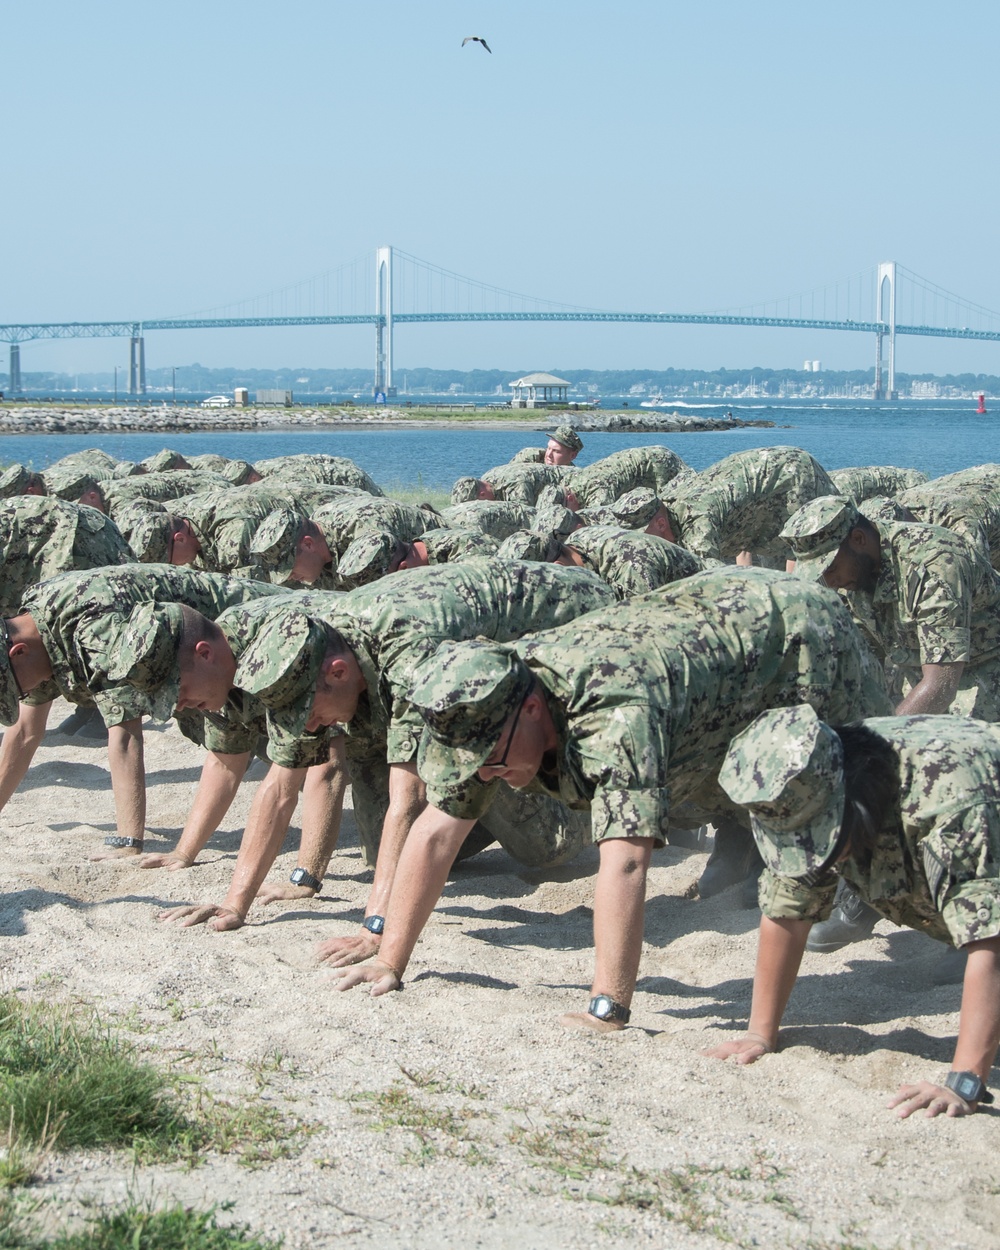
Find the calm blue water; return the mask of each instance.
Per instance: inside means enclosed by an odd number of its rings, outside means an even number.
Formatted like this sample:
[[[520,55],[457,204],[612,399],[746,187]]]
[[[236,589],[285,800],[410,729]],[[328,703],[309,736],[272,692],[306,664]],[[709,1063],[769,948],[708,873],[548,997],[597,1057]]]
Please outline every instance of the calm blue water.
[[[576,463],[585,464],[622,448],[665,442],[696,470],[734,452],[760,446],[792,444],[811,452],[828,470],[852,465],[885,464],[918,468],[934,477],[983,462],[1000,462],[1000,407],[995,414],[976,416],[974,401],[898,402],[894,404],[833,400],[812,406],[800,400],[757,405],[677,406],[696,415],[719,416],[731,409],[736,417],[775,420],[775,430],[752,429],[671,435],[584,434],[585,449]],[[121,458],[139,460],[167,445],[188,455],[209,451],[253,461],[279,455],[313,451],[350,457],[382,484],[419,484],[435,488],[449,487],[461,474],[478,474],[509,459],[518,448],[532,444],[544,445],[545,437],[528,426],[520,430],[415,430],[350,428],[345,430],[171,434],[59,435],[0,436],[0,460],[18,461],[42,468],[71,451],[96,445]]]

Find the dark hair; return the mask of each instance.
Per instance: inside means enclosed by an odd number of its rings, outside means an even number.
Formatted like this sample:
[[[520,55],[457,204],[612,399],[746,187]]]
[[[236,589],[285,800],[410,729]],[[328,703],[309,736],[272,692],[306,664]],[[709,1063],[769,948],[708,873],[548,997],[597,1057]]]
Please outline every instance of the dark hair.
[[[879,537],[878,529],[871,519],[862,512],[859,512],[852,529],[860,529],[865,532],[870,536],[877,538]]]
[[[182,627],[178,650],[178,661],[183,664],[189,660],[196,645],[202,641],[208,641],[216,645],[224,638],[222,630],[216,623],[188,605],[181,605]]]
[[[868,864],[881,831],[898,820],[898,798],[900,789],[899,760],[897,752],[890,743],[860,722],[835,728],[841,741],[844,754],[845,803],[842,838],[851,857],[862,864]]]

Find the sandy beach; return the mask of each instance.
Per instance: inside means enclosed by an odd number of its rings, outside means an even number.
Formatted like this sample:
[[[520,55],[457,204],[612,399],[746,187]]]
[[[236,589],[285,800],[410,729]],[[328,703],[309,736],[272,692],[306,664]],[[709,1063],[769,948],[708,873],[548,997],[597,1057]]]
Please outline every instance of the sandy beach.
[[[104,745],[49,733],[25,782],[4,811],[1,859],[3,988],[58,1003],[93,1006],[152,1060],[237,1103],[259,1098],[308,1128],[290,1139],[290,1156],[247,1169],[235,1155],[208,1156],[197,1168],[132,1168],[127,1156],[105,1152],[56,1154],[45,1164],[39,1194],[71,1221],[93,1203],[139,1196],[204,1206],[232,1200],[231,1218],[293,1246],[519,1247],[767,1245],[836,1250],[932,1246],[992,1248],[1000,1220],[999,1111],[988,1108],[965,1120],[898,1119],[884,1105],[900,1081],[934,1076],[948,1065],[957,1027],[960,986],[932,988],[926,978],[940,948],[921,936],[880,922],[872,939],[831,956],[807,955],[786,1019],[783,1051],[745,1070],[700,1056],[699,1049],[740,1029],[748,1007],[758,913],[736,910],[732,893],[702,903],[692,896],[705,856],[671,847],[653,856],[643,960],[630,1028],[610,1038],[566,1033],[555,1017],[585,1003],[592,961],[590,933],[594,853],[548,875],[524,870],[495,847],[456,869],[414,955],[403,992],[374,1000],[359,989],[340,995],[312,955],[318,940],[357,930],[369,883],[349,811],[321,898],[255,909],[246,928],[228,935],[163,926],[154,915],[171,904],[222,898],[261,765],[255,764],[222,830],[193,869],[175,874],[88,860],[115,825]],[[172,847],[195,790],[202,754],[171,727],[148,727],[149,850]],[[284,881],[295,862],[295,823],[271,879]]]

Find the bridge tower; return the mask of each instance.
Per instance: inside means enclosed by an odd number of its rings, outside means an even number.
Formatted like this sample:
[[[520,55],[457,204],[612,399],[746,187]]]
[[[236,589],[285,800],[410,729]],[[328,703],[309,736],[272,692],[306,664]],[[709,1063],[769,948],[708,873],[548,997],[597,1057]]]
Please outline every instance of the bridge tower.
[[[146,382],[144,344],[144,338],[141,332],[137,334],[133,332],[130,341],[130,361],[128,394],[133,395],[146,394]]]
[[[20,360],[20,345],[16,342],[11,342],[9,352],[9,367],[8,388],[10,394],[15,395],[22,393],[22,386]]]
[[[373,392],[376,396],[380,393],[388,397],[396,394],[393,384],[393,311],[392,278],[393,250],[391,246],[378,247],[376,252],[375,297],[375,312],[379,319],[376,324],[376,356]]]
[[[879,400],[895,400],[899,398],[895,385],[896,302],[895,297],[896,273],[896,262],[881,262],[878,267],[876,297],[875,320],[888,328],[876,333],[876,354],[874,399]],[[887,385],[884,385],[883,370],[883,338],[887,333],[889,341],[888,354]]]

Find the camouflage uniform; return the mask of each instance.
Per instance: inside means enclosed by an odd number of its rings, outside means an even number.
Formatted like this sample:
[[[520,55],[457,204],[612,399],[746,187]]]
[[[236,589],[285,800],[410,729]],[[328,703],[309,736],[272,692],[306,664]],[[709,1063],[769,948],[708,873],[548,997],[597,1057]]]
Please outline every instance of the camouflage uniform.
[[[99,448],[90,448],[68,454],[48,465],[49,469],[60,470],[67,468],[83,469],[99,480],[114,478],[120,462],[108,453]]]
[[[410,699],[427,723],[417,762],[431,803],[456,818],[476,818],[488,809],[498,783],[482,783],[475,773],[499,743],[503,728],[536,679],[547,700],[559,740],[550,772],[544,762],[530,787],[560,798],[571,809],[590,807],[595,842],[610,837],[649,837],[662,844],[679,803],[689,804],[683,822],[703,824],[704,815],[734,810],[715,780],[731,739],[763,709],[808,702],[837,722],[891,709],[877,668],[872,666],[848,613],[835,594],[780,573],[756,568],[710,571],[507,647],[477,642],[445,645],[415,673]]]
[[[475,500],[445,508],[442,515],[445,522],[450,528],[468,530],[478,529],[499,543],[517,531],[532,527],[535,509],[519,503],[482,500]]]
[[[975,466],[933,479],[931,483],[937,491],[944,492],[956,491],[963,494],[976,493],[1000,497],[1000,464],[989,463]]]
[[[206,453],[189,457],[189,463],[193,469],[211,471],[224,477],[235,485],[242,485],[246,483],[249,477],[255,470],[254,466],[245,460],[237,459],[232,459],[212,453]]]
[[[851,857],[826,867],[823,862],[835,853],[843,807],[842,751],[834,734],[802,709],[764,716],[733,742],[720,778],[733,799],[748,806],[766,866],[759,891],[763,913],[773,919],[824,921],[830,916],[839,877],[887,919],[958,947],[1000,935],[1000,812],[997,781],[1000,770],[1000,730],[983,722],[948,716],[911,716],[866,719],[865,727],[893,746],[899,762],[900,793],[866,864]],[[825,752],[823,735],[834,740]]]
[[[21,496],[0,503],[0,617],[12,617],[21,605],[25,592],[38,583],[58,574],[74,570],[83,570],[131,562],[132,554],[114,523],[96,509],[80,506],[58,499],[35,496]]]
[[[681,488],[667,505],[676,542],[704,559],[731,562],[745,549],[772,561],[783,562],[792,555],[789,545],[778,536],[784,525],[798,509],[816,497],[835,493],[829,476],[811,455],[795,447],[779,446],[736,453],[703,470],[691,483]]]
[[[945,528],[959,534],[983,552],[996,570],[1000,570],[1000,494],[980,493],[970,490],[964,493],[953,490],[942,491],[934,481],[924,486],[903,492],[895,501],[917,521]]]
[[[268,724],[291,738],[301,734],[311,710],[318,673],[328,645],[320,624],[338,630],[352,651],[368,686],[348,727],[347,748],[351,768],[355,813],[366,858],[374,863],[388,801],[388,766],[415,759],[423,723],[407,699],[413,669],[434,653],[441,640],[485,635],[505,642],[534,630],[563,624],[613,601],[613,595],[592,575],[584,571],[482,560],[430,569],[409,570],[340,597],[330,596],[326,609],[307,608],[310,623],[299,614],[271,613],[272,630],[257,629],[260,618],[254,609],[256,646],[239,643],[240,664],[235,684],[269,706]],[[525,799],[508,790],[486,828],[514,856],[526,863],[551,863],[569,856],[590,838],[586,821],[563,812],[560,805],[537,797]],[[232,636],[252,613],[239,608],[218,622]]]
[[[538,448],[530,447],[521,449],[512,456],[509,463],[517,465],[526,464],[544,464],[545,448]]]
[[[569,475],[578,472],[567,466],[508,464],[487,471],[481,479],[492,487],[496,501],[519,503],[529,507],[534,506],[541,491],[547,486],[560,483]]]
[[[350,459],[317,453],[309,453],[279,457],[256,462],[255,468],[265,480],[273,477],[286,478],[293,482],[310,480],[319,484],[351,486],[371,495],[381,497],[383,492],[370,476]]]
[[[116,520],[122,510],[141,499],[157,502],[164,502],[211,489],[229,490],[232,486],[225,478],[208,472],[191,470],[178,470],[164,473],[150,473],[121,480],[106,481],[102,486],[108,513]]]
[[[10,498],[25,495],[33,488],[32,493],[44,495],[48,493],[46,484],[42,475],[20,464],[11,464],[0,475],[0,498]]]
[[[628,599],[703,571],[703,564],[696,556],[676,545],[656,536],[608,526],[587,526],[573,532],[564,542],[566,547],[579,553],[583,560],[583,566],[592,570],[614,590],[619,599]]]
[[[949,711],[989,721],[1000,720],[1000,577],[982,554],[957,535],[934,525],[873,521],[880,542],[880,563],[874,593],[853,592],[866,616],[870,610],[870,623],[885,660],[901,673],[904,695],[922,679],[922,665],[963,663],[965,667]],[[790,520],[785,532],[794,545],[802,574],[820,579],[857,522],[858,513],[847,499],[838,496],[818,499]]]
[[[44,582],[25,596],[23,610],[30,614],[41,635],[53,669],[52,678],[38,686],[23,701],[31,705],[41,705],[60,695],[74,703],[96,704],[106,724],[112,726],[141,716],[153,710],[148,696],[124,682],[112,681],[107,675],[116,660],[115,643],[121,628],[136,605],[151,601],[186,604],[212,619],[226,608],[272,592],[268,585],[160,565],[133,565],[65,573]]]
[[[856,505],[878,496],[895,497],[902,492],[927,482],[927,475],[918,470],[884,466],[863,466],[830,471],[829,476],[834,485],[834,493],[849,497]]]
[[[565,484],[575,493],[581,509],[609,505],[626,492],[641,487],[647,487],[658,493],[677,475],[691,472],[682,459],[666,447],[654,445],[629,449],[614,453],[586,467],[574,471]]]

